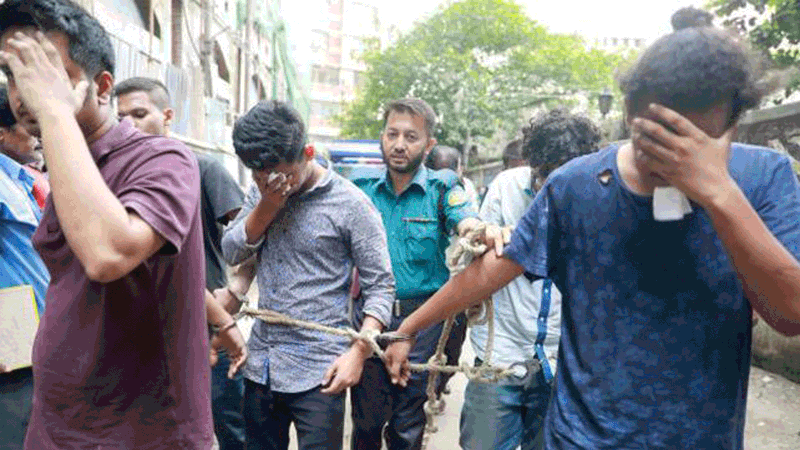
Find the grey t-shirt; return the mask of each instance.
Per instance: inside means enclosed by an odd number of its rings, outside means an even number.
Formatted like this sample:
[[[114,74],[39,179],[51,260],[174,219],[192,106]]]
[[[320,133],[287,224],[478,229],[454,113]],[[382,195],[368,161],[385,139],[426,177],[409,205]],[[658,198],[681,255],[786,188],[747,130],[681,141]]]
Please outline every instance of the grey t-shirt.
[[[242,207],[244,195],[241,189],[235,180],[222,164],[211,156],[197,153],[201,185],[201,204],[206,270],[206,286],[210,291],[225,286],[227,282],[226,271],[222,256],[221,242],[222,236],[222,226],[226,224],[228,214]]]

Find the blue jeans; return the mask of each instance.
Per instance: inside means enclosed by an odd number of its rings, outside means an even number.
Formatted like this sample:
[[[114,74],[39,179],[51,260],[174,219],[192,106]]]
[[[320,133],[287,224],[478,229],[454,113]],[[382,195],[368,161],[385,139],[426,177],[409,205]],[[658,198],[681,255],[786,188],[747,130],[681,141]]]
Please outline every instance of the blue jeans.
[[[242,411],[243,405],[244,385],[242,373],[237,373],[233,379],[228,379],[227,374],[230,365],[230,361],[226,353],[220,351],[218,363],[212,369],[211,377],[212,409],[214,429],[221,450],[243,450],[245,441],[245,425]]]
[[[542,449],[543,443],[543,421],[551,393],[551,384],[546,382],[542,370],[533,376],[524,378],[510,377],[498,383],[481,383],[470,380],[466,388],[460,423],[460,444],[463,450],[513,450],[521,445],[522,450]]]
[[[33,378],[32,369],[29,367],[6,373],[0,374],[0,450],[19,450],[23,449],[24,440],[31,412],[33,385]]]

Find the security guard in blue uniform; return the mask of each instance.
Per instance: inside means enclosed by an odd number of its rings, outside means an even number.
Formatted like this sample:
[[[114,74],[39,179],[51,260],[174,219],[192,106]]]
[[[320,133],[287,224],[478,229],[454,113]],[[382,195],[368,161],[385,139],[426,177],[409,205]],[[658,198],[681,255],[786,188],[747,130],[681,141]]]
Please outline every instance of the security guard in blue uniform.
[[[384,114],[384,131],[381,137],[381,148],[387,170],[357,173],[351,178],[371,199],[381,214],[387,232],[390,255],[396,282],[396,298],[392,323],[387,328],[392,331],[412,312],[423,303],[447,281],[449,276],[444,253],[452,232],[465,233],[479,224],[476,206],[469,202],[456,173],[450,170],[432,171],[421,165],[436,142],[433,134],[436,124],[435,113],[427,103],[418,99],[408,98],[389,103]],[[377,358],[370,358],[365,364],[360,384],[351,388],[353,420],[352,450],[380,450],[383,427],[388,422],[385,433],[389,450],[420,449],[425,424],[426,374],[415,374],[405,388],[393,385],[383,363]],[[427,362],[434,352],[442,327],[441,323],[419,333],[410,357],[411,362]]]

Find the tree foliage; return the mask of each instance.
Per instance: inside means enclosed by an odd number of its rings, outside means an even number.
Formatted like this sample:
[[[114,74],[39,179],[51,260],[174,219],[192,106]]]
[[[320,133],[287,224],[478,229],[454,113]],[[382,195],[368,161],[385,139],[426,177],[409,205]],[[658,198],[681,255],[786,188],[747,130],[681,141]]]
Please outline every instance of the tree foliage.
[[[712,0],[711,5],[713,12],[724,19],[725,25],[732,27],[746,35],[755,47],[767,53],[778,68],[797,67],[800,62],[800,1],[796,0]],[[791,92],[800,90],[800,78],[796,77],[786,90],[787,97]]]
[[[491,138],[497,133],[513,132],[521,128],[521,112],[545,102],[563,99],[577,92],[595,93],[613,84],[613,71],[622,59],[620,55],[610,55],[598,50],[588,50],[580,37],[552,34],[524,14],[519,5],[509,0],[464,0],[451,4],[417,25],[388,48],[368,53],[363,57],[368,67],[363,86],[355,102],[347,106],[340,119],[343,136],[354,138],[377,138],[381,131],[382,106],[390,100],[410,96],[423,98],[435,109],[441,121],[437,137],[440,142],[463,149],[464,142]]]

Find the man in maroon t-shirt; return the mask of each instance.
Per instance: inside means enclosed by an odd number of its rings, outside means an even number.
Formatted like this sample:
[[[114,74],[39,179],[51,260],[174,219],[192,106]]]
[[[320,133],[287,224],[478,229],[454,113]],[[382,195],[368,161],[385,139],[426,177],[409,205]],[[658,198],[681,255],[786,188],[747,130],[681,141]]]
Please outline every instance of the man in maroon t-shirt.
[[[0,67],[8,75],[10,104],[19,124],[41,139],[53,190],[33,240],[52,276],[33,352],[34,385],[33,410],[24,448],[31,450],[68,449],[211,449],[212,441],[208,355],[204,301],[204,266],[197,162],[180,142],[140,133],[128,122],[118,123],[111,107],[114,55],[108,35],[98,22],[69,0],[6,0],[0,7]]]

